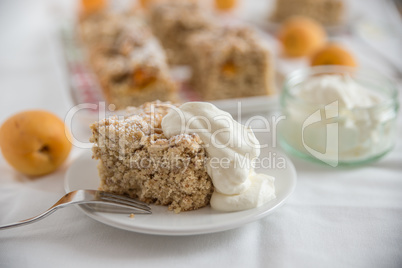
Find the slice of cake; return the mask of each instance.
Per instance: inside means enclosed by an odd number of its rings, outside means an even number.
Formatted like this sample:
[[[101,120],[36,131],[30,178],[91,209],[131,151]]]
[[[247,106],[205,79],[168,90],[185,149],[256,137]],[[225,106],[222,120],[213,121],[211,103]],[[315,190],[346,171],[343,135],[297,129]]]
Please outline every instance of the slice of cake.
[[[158,42],[144,22],[134,16],[123,14],[102,13],[96,14],[81,23],[81,36],[88,50],[90,64],[98,78],[102,87],[107,102],[115,105],[118,109],[122,109],[128,106],[137,106],[143,103],[157,99],[165,101],[177,101],[177,87],[170,76],[165,54]]]
[[[246,26],[232,26],[230,27],[222,27],[213,31],[206,31],[194,35],[189,39],[188,44],[194,57],[194,60],[191,65],[193,71],[192,82],[192,86],[201,95],[204,100],[214,100],[232,98],[237,98],[275,94],[274,79],[273,60],[269,49],[258,34],[252,29]]]
[[[193,60],[189,51],[188,52],[187,40],[189,36],[197,32],[214,28],[214,24],[208,11],[201,7],[196,1],[180,0],[173,0],[159,3],[153,6],[150,12],[150,24],[153,32],[161,42],[167,54],[169,64],[176,65],[184,65],[188,64]]]
[[[327,26],[335,26],[341,24],[345,18],[345,8],[343,0],[276,0],[274,11],[271,18],[273,21],[280,22],[284,21],[288,18],[294,16],[304,16],[312,18]]]
[[[214,188],[211,180],[206,170],[205,163],[208,159],[202,142],[196,134],[187,134],[177,135],[170,138],[165,137],[161,129],[161,121],[171,108],[169,103],[154,102],[144,104],[138,108],[126,110],[135,114],[122,117],[116,116],[102,120],[91,125],[93,135],[90,141],[94,143],[93,150],[93,157],[100,160],[98,167],[101,180],[100,190],[127,195],[145,202],[169,206],[170,210],[177,212],[197,209],[206,206],[209,202]]]

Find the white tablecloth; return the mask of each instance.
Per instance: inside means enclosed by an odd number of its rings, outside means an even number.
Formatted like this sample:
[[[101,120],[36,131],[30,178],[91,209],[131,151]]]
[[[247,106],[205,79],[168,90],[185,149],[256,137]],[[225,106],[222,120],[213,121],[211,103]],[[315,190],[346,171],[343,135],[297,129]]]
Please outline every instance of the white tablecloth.
[[[298,172],[298,183],[295,191],[287,203],[273,214],[258,221],[233,230],[213,234],[179,237],[157,236],[125,231],[102,224],[84,215],[75,207],[66,208],[35,224],[0,232],[0,267],[117,267],[324,267],[402,267],[402,144],[399,138],[395,149],[380,161],[358,168],[338,169],[311,163],[291,157]],[[0,1],[0,123],[16,112],[28,109],[46,109],[64,118],[73,105],[70,99],[58,38],[54,31],[58,16],[69,7],[68,1],[58,2],[47,0],[30,1],[19,0],[15,1]],[[67,163],[56,172],[35,180],[29,180],[15,171],[0,157],[0,225],[37,215],[56,201],[64,194],[63,183],[65,171],[81,150],[74,148]],[[384,61],[356,44],[350,35],[341,39],[353,49],[360,61],[387,72],[391,70]],[[362,13],[370,20],[375,16],[386,17],[379,7],[381,1],[362,1],[353,1],[356,6],[362,5]],[[84,139],[88,137],[88,131],[76,127],[73,132]],[[401,51],[394,51],[395,57],[401,58]],[[256,6],[261,5],[260,1],[249,1]],[[401,128],[401,116],[397,122]]]

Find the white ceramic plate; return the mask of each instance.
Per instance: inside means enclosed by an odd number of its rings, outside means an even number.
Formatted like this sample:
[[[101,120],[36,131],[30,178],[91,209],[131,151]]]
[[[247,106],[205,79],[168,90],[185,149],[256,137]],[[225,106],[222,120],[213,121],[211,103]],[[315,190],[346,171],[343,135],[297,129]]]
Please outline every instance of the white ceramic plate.
[[[168,211],[166,206],[152,206],[152,215],[137,215],[133,218],[130,218],[128,213],[122,214],[99,212],[85,206],[78,206],[88,216],[102,223],[122,229],[142,233],[161,235],[189,235],[211,233],[232,229],[257,220],[271,213],[281,206],[294,190],[296,183],[296,171],[291,161],[285,156],[278,153],[274,153],[262,150],[260,158],[267,157],[265,165],[278,165],[280,168],[262,169],[257,169],[257,172],[263,172],[275,177],[276,197],[277,198],[262,206],[254,209],[238,212],[224,213],[213,210],[209,206],[198,210],[176,214],[172,211]],[[79,189],[97,189],[100,181],[97,169],[97,161],[92,159],[90,150],[87,150],[72,163],[66,174],[65,185],[65,189],[67,192]],[[285,168],[278,164],[279,160],[285,163]]]

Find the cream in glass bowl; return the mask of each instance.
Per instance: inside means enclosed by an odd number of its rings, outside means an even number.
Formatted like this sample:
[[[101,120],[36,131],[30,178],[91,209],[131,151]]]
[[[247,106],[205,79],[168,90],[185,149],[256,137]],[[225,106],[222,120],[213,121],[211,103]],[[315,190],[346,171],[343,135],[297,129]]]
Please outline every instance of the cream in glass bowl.
[[[377,159],[389,152],[395,144],[397,132],[396,119],[399,107],[397,90],[394,84],[385,77],[377,73],[341,66],[318,66],[294,72],[286,78],[281,95],[281,108],[285,119],[280,122],[279,126],[280,143],[284,149],[296,155],[312,160],[323,162],[333,166],[363,164]]]

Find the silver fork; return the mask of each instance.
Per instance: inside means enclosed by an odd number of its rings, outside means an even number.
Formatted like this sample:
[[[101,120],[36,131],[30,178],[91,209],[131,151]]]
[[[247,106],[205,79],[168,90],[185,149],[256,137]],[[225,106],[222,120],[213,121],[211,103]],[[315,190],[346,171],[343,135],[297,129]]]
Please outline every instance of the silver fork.
[[[132,213],[139,214],[151,214],[151,208],[145,203],[124,196],[108,193],[103,191],[89,190],[77,190],[66,194],[60,200],[47,210],[41,214],[37,216],[28,219],[13,223],[0,226],[0,230],[24,225],[32,223],[42,219],[48,216],[57,210],[73,204],[95,204],[106,205],[126,209],[130,209]]]

